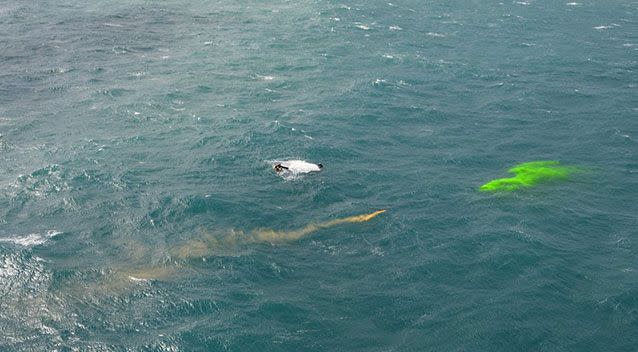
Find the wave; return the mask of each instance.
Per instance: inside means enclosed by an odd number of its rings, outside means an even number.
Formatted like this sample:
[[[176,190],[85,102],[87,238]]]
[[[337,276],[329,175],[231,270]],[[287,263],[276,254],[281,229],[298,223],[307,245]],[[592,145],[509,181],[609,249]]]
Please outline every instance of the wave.
[[[62,232],[54,230],[50,230],[43,234],[36,233],[32,233],[27,235],[15,237],[0,237],[0,242],[6,243],[10,243],[26,247],[41,245],[45,243],[50,239],[62,233]]]

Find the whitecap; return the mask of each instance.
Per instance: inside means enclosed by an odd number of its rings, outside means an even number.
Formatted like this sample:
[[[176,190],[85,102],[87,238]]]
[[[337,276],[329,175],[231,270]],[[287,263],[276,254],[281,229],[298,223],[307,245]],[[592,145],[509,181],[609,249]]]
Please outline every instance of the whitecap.
[[[369,30],[370,28],[369,26],[362,24],[359,24],[355,25],[355,27],[363,30]]]
[[[129,276],[129,279],[134,282],[148,282],[148,280],[147,279],[139,278],[133,276]]]
[[[613,24],[607,25],[602,25],[593,27],[594,29],[599,30],[603,30],[610,29],[615,27],[619,27],[620,25],[612,23]]]
[[[41,245],[46,243],[49,239],[63,233],[55,230],[49,230],[44,234],[34,233],[22,236],[14,237],[4,237],[0,238],[0,242],[8,243],[12,243],[18,245],[27,247]]]
[[[1,257],[2,261],[0,263],[0,278],[7,278],[12,276],[16,276],[20,273],[19,266],[19,262],[10,256],[2,258]]]
[[[440,33],[433,32],[430,32],[426,33],[427,36],[440,38],[445,37],[445,35]]]
[[[402,28],[398,26],[389,26],[389,30],[394,31],[398,31],[402,30]]]

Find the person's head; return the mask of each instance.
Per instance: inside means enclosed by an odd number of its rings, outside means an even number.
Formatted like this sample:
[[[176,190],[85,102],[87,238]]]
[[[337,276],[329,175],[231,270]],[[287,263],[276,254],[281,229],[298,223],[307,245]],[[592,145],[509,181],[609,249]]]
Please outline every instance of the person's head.
[[[320,163],[316,165],[321,169],[322,167],[323,169],[323,165]]]

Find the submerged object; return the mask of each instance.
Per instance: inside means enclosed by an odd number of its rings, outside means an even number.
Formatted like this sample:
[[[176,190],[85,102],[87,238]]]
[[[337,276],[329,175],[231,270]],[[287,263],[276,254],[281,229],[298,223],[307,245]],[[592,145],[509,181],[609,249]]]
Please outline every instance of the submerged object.
[[[508,170],[508,172],[516,175],[508,178],[501,178],[493,180],[483,185],[478,189],[481,191],[512,191],[524,188],[528,188],[542,182],[561,180],[567,180],[569,176],[578,170],[575,166],[561,166],[558,161],[534,161],[519,164]]]
[[[272,168],[278,173],[285,174],[290,174],[295,175],[308,173],[313,172],[319,172],[323,168],[323,164],[316,164],[312,163],[302,160],[286,160],[284,161],[276,161]]]

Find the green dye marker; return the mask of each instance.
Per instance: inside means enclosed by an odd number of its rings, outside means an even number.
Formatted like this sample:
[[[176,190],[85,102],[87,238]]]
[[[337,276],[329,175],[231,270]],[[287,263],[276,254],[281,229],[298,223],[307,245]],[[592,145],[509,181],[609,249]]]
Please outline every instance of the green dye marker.
[[[501,178],[493,180],[481,186],[479,191],[514,191],[519,189],[532,187],[541,182],[554,181],[563,181],[568,179],[570,175],[578,170],[576,167],[566,166],[560,166],[559,161],[533,161],[519,164],[507,171],[512,173],[516,176],[508,178]]]

